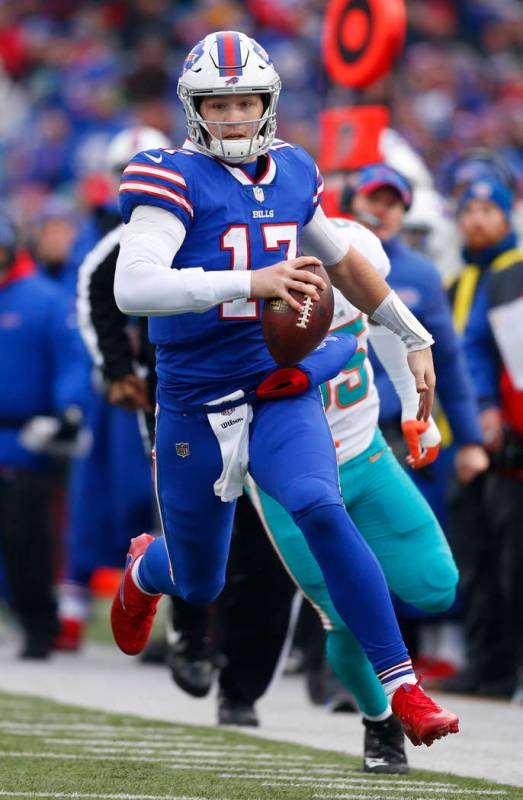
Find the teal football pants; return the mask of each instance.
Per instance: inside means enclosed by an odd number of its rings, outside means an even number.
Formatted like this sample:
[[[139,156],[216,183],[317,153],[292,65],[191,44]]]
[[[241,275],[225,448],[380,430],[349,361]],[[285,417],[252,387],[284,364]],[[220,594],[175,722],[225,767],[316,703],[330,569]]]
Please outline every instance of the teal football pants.
[[[454,601],[458,572],[446,539],[429,505],[393,455],[378,429],[371,444],[362,454],[340,467],[340,483],[345,504],[352,519],[380,562],[390,589],[403,600],[426,612],[442,612]],[[283,507],[258,488],[251,488],[251,498],[261,514],[267,531],[295,581],[320,614],[327,632],[327,655],[334,670],[342,682],[354,695],[362,712],[369,716],[377,716],[387,709],[387,700],[381,684],[360,645],[338,615],[328,593],[324,578],[301,533]]]

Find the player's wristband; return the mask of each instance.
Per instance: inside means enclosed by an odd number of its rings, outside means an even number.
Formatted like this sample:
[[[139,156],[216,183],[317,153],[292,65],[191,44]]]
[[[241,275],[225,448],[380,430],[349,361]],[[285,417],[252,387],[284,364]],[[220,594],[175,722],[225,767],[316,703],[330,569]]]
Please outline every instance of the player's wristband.
[[[434,341],[431,335],[416,318],[395,292],[391,291],[384,299],[371,315],[372,319],[398,335],[405,345],[409,352],[424,349],[432,345]]]

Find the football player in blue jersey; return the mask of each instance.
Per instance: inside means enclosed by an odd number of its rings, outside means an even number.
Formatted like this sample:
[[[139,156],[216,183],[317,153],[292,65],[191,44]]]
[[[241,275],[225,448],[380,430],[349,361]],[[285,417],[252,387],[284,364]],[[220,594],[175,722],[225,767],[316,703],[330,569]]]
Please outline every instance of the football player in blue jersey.
[[[144,533],[132,541],[120,590],[114,599],[111,616],[114,639],[124,652],[135,655],[144,648],[161,593],[178,594],[195,605],[211,602],[223,589],[236,498],[240,495],[247,468],[258,485],[291,514],[321,568],[336,609],[362,645],[410,740],[429,745],[437,738],[458,731],[458,717],[435,704],[418,685],[395,618],[384,577],[375,558],[347,514],[340,493],[334,447],[317,384],[337,374],[348,358],[335,339],[325,349],[333,354],[330,372],[309,369],[303,392],[275,400],[264,398],[265,379],[277,368],[265,345],[260,322],[260,300],[278,296],[299,312],[301,305],[290,293],[291,288],[318,300],[326,284],[306,267],[322,263],[329,269],[333,284],[362,311],[400,336],[407,348],[409,362],[420,396],[419,417],[429,419],[435,383],[430,346],[433,340],[362,254],[344,240],[319,205],[323,184],[314,160],[300,147],[275,139],[280,80],[266,52],[245,34],[229,31],[208,34],[187,56],[177,89],[186,113],[189,137],[181,149],[142,152],[122,172],[121,207],[125,224],[115,276],[115,297],[123,313],[149,316],[149,335],[157,348],[158,400],[156,442],[156,484],[164,536],[155,540]],[[314,256],[299,256],[302,249]]]

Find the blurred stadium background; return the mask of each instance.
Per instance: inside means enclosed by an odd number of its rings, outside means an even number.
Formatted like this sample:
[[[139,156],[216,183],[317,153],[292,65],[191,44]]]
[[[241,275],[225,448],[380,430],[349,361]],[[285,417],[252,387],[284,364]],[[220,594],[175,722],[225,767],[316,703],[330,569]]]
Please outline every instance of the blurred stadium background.
[[[404,136],[424,158],[439,188],[446,192],[453,161],[474,146],[491,147],[506,158],[523,186],[523,7],[515,0],[411,0],[407,3],[408,31],[405,47],[391,73],[364,90],[354,91],[332,84],[322,67],[321,36],[326,4],[323,0],[205,0],[201,2],[158,0],[107,1],[19,0],[0,5],[0,96],[4,113],[0,120],[0,182],[3,198],[28,235],[45,216],[68,212],[75,227],[105,191],[103,172],[107,145],[117,131],[132,124],[143,123],[158,128],[178,142],[184,137],[185,120],[176,100],[176,82],[184,56],[192,44],[212,29],[240,29],[254,36],[270,52],[284,84],[277,132],[282,138],[305,145],[316,157],[319,152],[319,113],[324,107],[371,103],[387,105],[392,127]]]

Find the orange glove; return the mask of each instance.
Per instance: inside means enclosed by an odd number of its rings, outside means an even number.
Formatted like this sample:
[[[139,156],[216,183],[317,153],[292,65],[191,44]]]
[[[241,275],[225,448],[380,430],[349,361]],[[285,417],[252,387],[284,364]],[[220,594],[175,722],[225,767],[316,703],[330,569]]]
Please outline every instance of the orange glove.
[[[406,459],[408,465],[414,469],[420,469],[435,461],[439,454],[441,441],[441,435],[431,415],[427,421],[413,419],[409,419],[402,421],[402,431],[409,450],[409,454]]]

